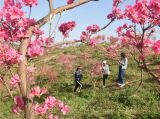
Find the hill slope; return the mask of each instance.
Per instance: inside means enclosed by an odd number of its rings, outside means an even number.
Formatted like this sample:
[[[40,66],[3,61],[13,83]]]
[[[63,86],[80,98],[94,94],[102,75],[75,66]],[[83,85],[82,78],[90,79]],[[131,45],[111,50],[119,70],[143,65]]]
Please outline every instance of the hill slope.
[[[55,63],[57,58],[53,58],[48,61],[47,60],[47,64],[57,70],[59,74],[59,76],[57,80],[54,84],[50,86],[50,90],[52,91],[53,95],[65,101],[71,108],[71,113],[66,117],[70,118],[89,119],[87,118],[94,119],[105,118],[103,119],[111,118],[123,119],[134,118],[151,118],[155,119],[160,117],[160,105],[158,104],[160,100],[160,96],[157,91],[157,88],[160,88],[158,84],[150,79],[151,78],[147,74],[143,74],[145,78],[141,87],[136,91],[135,91],[139,84],[140,80],[140,71],[133,60],[129,58],[129,63],[128,68],[126,72],[126,83],[128,83],[125,88],[121,88],[117,87],[116,82],[118,71],[117,61],[110,59],[106,58],[105,53],[94,48],[86,46],[74,46],[58,50],[50,53],[48,57],[54,56],[54,52],[59,56],[62,52],[68,55],[75,55],[76,57],[75,61],[72,64],[74,68],[70,71],[66,66],[59,64]],[[102,86],[102,82],[101,75],[91,79],[90,75],[90,71],[94,63],[100,62],[105,59],[108,60],[110,65],[111,75],[107,81],[107,87],[103,89]],[[84,75],[82,82],[84,85],[81,93],[73,94],[74,84],[73,72],[77,65],[81,65]],[[84,54],[90,55],[88,59],[81,56]]]
[[[133,60],[129,57],[129,63],[127,71],[125,76],[127,85],[123,88],[119,88],[116,84],[118,71],[118,63],[112,59],[107,58],[104,52],[88,46],[81,45],[79,46],[72,46],[67,48],[59,49],[53,51],[44,56],[30,62],[34,62],[38,68],[36,77],[39,82],[41,86],[48,87],[51,94],[57,98],[63,101],[70,106],[71,111],[66,116],[62,116],[61,118],[72,119],[160,119],[160,92],[157,92],[160,90],[160,86],[155,82],[150,79],[151,78],[148,74],[144,73],[144,79],[142,84],[138,90],[136,90],[140,82],[140,71]],[[102,82],[101,75],[92,77],[90,75],[90,71],[95,64],[100,62],[105,59],[108,61],[110,65],[111,74],[106,82],[107,84],[106,88],[102,88]],[[82,67],[84,77],[82,81],[83,85],[83,90],[79,93],[73,93],[74,87],[74,79],[73,75],[74,69],[79,65],[83,66]],[[0,118],[10,118],[10,110],[11,102],[6,103],[9,99],[7,98],[5,102],[0,102],[0,106],[3,108],[0,108]],[[71,58],[72,62],[65,63],[63,61],[64,54]]]

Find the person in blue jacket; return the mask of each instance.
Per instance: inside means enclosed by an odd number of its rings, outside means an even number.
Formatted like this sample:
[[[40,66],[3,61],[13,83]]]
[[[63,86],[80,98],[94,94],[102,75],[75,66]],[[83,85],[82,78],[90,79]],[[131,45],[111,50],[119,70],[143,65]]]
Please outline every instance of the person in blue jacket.
[[[82,87],[82,86],[81,82],[80,82],[83,76],[82,74],[81,67],[79,65],[76,70],[74,76],[75,74],[75,87],[74,91],[75,93],[77,89],[79,86],[79,93],[81,89]]]

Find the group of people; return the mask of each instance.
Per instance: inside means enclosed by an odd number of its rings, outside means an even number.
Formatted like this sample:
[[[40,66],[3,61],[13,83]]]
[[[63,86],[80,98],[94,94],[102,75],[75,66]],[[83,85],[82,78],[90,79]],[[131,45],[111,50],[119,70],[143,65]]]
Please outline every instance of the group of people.
[[[123,51],[121,54],[121,57],[119,61],[119,66],[118,81],[118,85],[121,87],[125,86],[124,79],[125,70],[127,69],[128,61],[128,60],[125,53]],[[82,88],[82,83],[80,82],[83,77],[82,73],[81,68],[82,67],[78,66],[75,72],[75,87],[74,91],[75,93],[78,88],[79,88],[78,92],[80,92]],[[105,85],[105,80],[109,78],[108,77],[110,74],[109,66],[107,61],[105,59],[102,63],[102,67],[103,79],[103,88],[107,87]]]

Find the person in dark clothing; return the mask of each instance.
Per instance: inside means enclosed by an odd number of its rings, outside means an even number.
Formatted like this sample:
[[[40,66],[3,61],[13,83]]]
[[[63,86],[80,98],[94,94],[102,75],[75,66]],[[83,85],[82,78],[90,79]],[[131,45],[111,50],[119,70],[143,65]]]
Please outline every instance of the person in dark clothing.
[[[82,86],[81,82],[80,82],[83,76],[81,70],[80,66],[78,66],[75,72],[75,87],[74,91],[75,93],[77,89],[79,86],[79,93],[80,91],[82,87]]]

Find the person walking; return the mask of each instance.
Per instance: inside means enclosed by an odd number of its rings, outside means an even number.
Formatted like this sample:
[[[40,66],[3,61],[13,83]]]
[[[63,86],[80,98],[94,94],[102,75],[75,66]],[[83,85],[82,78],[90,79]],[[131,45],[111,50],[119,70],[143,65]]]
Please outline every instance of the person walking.
[[[75,93],[78,87],[79,89],[78,93],[79,91],[80,93],[82,86],[81,82],[80,82],[83,76],[82,73],[81,68],[82,67],[78,66],[75,72],[75,87],[74,91]]]
[[[109,73],[110,75],[109,66],[106,60],[105,59],[102,63],[102,67],[103,79],[103,88],[107,87],[105,85],[105,81],[108,77]]]
[[[118,80],[118,85],[121,87],[125,86],[124,79],[125,72],[127,68],[128,62],[128,60],[125,53],[123,51],[121,54],[121,59],[119,61],[119,67]]]

